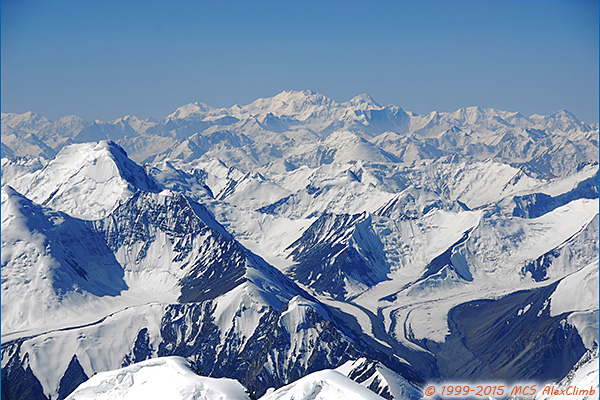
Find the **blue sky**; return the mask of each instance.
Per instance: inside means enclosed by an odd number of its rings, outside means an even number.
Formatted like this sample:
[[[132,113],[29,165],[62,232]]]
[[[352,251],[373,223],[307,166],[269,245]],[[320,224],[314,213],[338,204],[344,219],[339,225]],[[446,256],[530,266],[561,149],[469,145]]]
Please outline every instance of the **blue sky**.
[[[458,0],[430,1],[172,1],[1,0],[1,108],[3,112],[23,112],[29,110],[53,118],[74,113],[88,119],[111,119],[128,114],[161,118],[187,102],[200,101],[216,107],[246,104],[257,98],[271,96],[287,89],[311,89],[341,102],[366,92],[381,104],[394,104],[418,113],[455,110],[460,107],[476,105],[532,113],[549,114],[565,107],[586,122],[598,122],[599,74],[598,1],[571,0],[567,1]]]

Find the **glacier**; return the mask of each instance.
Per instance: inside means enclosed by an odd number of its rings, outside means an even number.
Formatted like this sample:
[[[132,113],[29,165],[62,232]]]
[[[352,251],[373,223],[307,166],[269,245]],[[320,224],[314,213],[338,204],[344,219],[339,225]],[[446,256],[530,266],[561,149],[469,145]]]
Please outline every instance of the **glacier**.
[[[2,115],[2,398],[15,399],[84,398],[99,387],[119,389],[116,376],[134,376],[155,367],[166,375],[182,368],[199,396],[205,396],[230,381],[241,397],[275,399],[338,396],[353,398],[419,399],[424,383],[449,381],[558,382],[598,375],[598,123],[584,123],[564,109],[546,117],[478,107],[419,115],[393,105],[382,106],[366,94],[341,103],[313,91],[287,91],[243,105],[217,109],[202,103],[187,104],[159,121],[128,116],[112,121],[87,121],[72,115],[53,121],[32,112]]]

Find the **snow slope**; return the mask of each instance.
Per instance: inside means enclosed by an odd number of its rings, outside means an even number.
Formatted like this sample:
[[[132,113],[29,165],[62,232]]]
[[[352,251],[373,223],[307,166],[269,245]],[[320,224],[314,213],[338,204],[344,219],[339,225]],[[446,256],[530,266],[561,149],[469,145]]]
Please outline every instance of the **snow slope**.
[[[322,369],[342,367],[347,375],[385,397],[413,396],[415,387],[428,380],[539,377],[560,381],[584,353],[597,345],[598,195],[598,124],[586,124],[564,110],[545,117],[477,107],[418,115],[392,105],[382,106],[365,94],[341,103],[311,91],[288,91],[244,105],[217,109],[198,102],[183,106],[162,120],[142,120],[130,115],[113,121],[86,122],[72,115],[54,122],[33,113],[2,114],[2,397],[63,398],[90,375],[153,358],[172,355],[189,357],[204,376],[235,378],[260,396],[268,387],[281,387]],[[362,395],[344,383],[336,387],[311,378],[305,387],[278,393]],[[501,349],[508,337],[519,355]],[[473,309],[486,318],[474,321]]]
[[[109,303],[128,288],[122,267],[104,243],[92,229],[82,221],[37,205],[18,193],[9,186],[2,186],[2,325],[3,339],[16,331],[34,329],[47,329],[72,322],[82,322],[82,315],[89,313],[94,314],[94,308],[103,315],[104,309],[100,304]]]
[[[561,280],[555,291],[550,298],[550,314],[553,316],[560,315],[564,313],[570,313],[567,321],[576,327],[587,347],[592,348],[594,343],[600,343],[598,335],[599,328],[598,323],[599,296],[598,287],[598,260]]]
[[[96,219],[108,215],[117,205],[120,201],[124,201],[137,190],[154,191],[158,189],[156,183],[148,177],[144,169],[130,160],[124,150],[113,142],[104,141],[97,143],[76,144],[65,147],[58,155],[41,170],[35,171],[25,179],[21,179],[15,189],[36,202],[82,219]]]
[[[145,361],[114,371],[104,372],[97,374],[81,385],[66,398],[70,400],[85,400],[89,399],[108,400],[160,399],[187,400],[245,400],[249,398],[243,386],[236,381],[229,379],[217,379],[199,376],[191,370],[189,362],[181,357],[164,357]]]
[[[360,400],[381,400],[382,398],[371,391],[346,377],[337,371],[329,370],[323,370],[308,375],[288,385],[280,388],[262,397],[261,400],[320,400],[337,399]]]
[[[420,388],[416,387],[415,385],[381,363],[374,362],[361,358],[362,359],[348,361],[335,370],[339,372],[373,391],[381,396],[391,400],[412,399],[421,399],[423,395]]]
[[[279,271],[236,242],[206,207],[170,190],[155,193],[138,190],[102,219],[87,221],[36,204],[7,186],[3,186],[2,286],[3,365],[8,367],[2,382],[11,389],[22,382],[21,373],[30,373],[40,395],[55,397],[64,392],[71,375],[77,375],[76,383],[93,374],[161,355],[183,354],[197,361],[200,371],[217,376],[231,376],[244,381],[254,390],[265,390],[263,381],[276,385],[298,378],[308,369],[314,370],[316,364],[332,367],[350,357],[372,353],[344,333],[321,306]],[[255,358],[268,348],[268,355]]]

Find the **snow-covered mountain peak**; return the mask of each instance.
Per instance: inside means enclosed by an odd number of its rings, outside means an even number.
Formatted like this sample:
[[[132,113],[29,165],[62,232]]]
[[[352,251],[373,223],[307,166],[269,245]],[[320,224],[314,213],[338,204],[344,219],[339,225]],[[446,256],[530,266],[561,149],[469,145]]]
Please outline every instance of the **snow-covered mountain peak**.
[[[21,180],[23,187],[16,188],[32,200],[83,219],[95,219],[100,218],[110,213],[119,202],[129,197],[137,190],[154,191],[158,189],[157,185],[146,173],[144,169],[129,159],[125,151],[119,146],[113,142],[107,141],[96,143],[73,144],[63,148],[56,157],[41,170],[34,172],[29,180]]]
[[[286,386],[280,388],[262,397],[261,400],[328,400],[335,399],[358,400],[383,400],[383,398],[366,388],[346,377],[339,372],[332,370],[322,370],[306,376]]]
[[[136,116],[129,114],[126,115],[118,118],[112,121],[111,123],[116,124],[123,122],[131,125],[133,123],[137,123],[146,122],[149,120],[143,120],[139,118]]]
[[[597,343],[598,292],[590,289],[598,281],[598,125],[579,124],[567,111],[527,118],[520,113],[476,107],[419,116],[392,105],[382,107],[366,94],[341,103],[311,91],[286,91],[247,105],[216,109],[196,102],[183,106],[161,122],[128,116],[107,122],[85,122],[71,115],[53,123],[31,113],[2,116],[2,165],[2,398],[20,398],[26,385],[33,398],[63,398],[95,373],[166,355],[190,357],[203,375],[235,377],[257,396],[301,378],[318,369],[336,368],[348,360],[346,375],[384,397],[414,400],[421,395],[417,387],[431,379],[468,382],[483,378],[560,380],[592,343]],[[354,394],[334,385],[335,377],[308,379],[296,398],[353,398]],[[507,355],[505,345],[514,346],[519,362],[492,353]],[[279,391],[282,399],[294,390]]]
[[[458,119],[464,121],[465,123],[473,125],[480,122],[481,118],[485,115],[485,111],[481,107],[477,106],[472,106],[470,107],[462,108],[458,110],[454,113]]]
[[[340,106],[335,101],[319,93],[306,90],[302,91],[293,91],[292,90],[282,92],[275,96],[270,98],[261,98],[244,107],[248,111],[253,114],[271,113],[277,116],[286,116],[294,118],[300,121],[304,121],[313,116],[322,116],[327,110]]]
[[[64,125],[69,125],[73,126],[78,125],[82,125],[85,123],[84,119],[76,115],[69,115],[62,117],[57,120],[57,123]]]
[[[559,130],[566,133],[572,130],[579,129],[586,129],[586,124],[581,121],[573,114],[565,109],[563,109],[556,112],[545,118],[546,122],[544,125],[544,128],[555,130]]]
[[[1,198],[3,203],[7,200],[8,200],[12,197],[18,194],[18,193],[15,189],[8,185],[2,185],[1,192]]]
[[[333,161],[343,164],[358,160],[374,162],[392,162],[396,161],[396,157],[386,152],[360,135],[352,131],[345,130],[335,131],[326,138],[323,142],[323,146],[327,150],[323,150],[326,156],[331,157]]]
[[[21,114],[17,113],[1,113],[2,122],[19,122],[33,119],[37,117],[38,119],[39,117],[40,116],[32,111],[27,111]]]
[[[171,356],[148,360],[116,370],[99,373],[78,387],[67,399],[72,400],[131,400],[135,399],[156,400],[170,399],[175,400],[191,400],[195,399],[210,400],[250,400],[245,388],[238,382],[232,379],[204,377],[194,373],[190,367],[190,362],[182,357]]]
[[[180,107],[166,117],[166,120],[170,120],[187,119],[197,114],[202,114],[211,111],[211,108],[207,105],[203,103],[199,102],[193,102],[186,105]]]
[[[564,120],[568,120],[577,122],[581,122],[575,115],[566,109],[560,109],[554,113],[549,116],[551,118]]]
[[[365,93],[366,94],[361,94],[353,98],[347,103],[351,106],[362,109],[379,109],[383,107],[379,104],[369,95]]]
[[[117,123],[124,122],[132,128],[139,133],[145,133],[151,128],[157,125],[157,122],[149,118],[147,119],[141,119],[135,116],[131,115],[127,115],[114,121],[113,123]]]
[[[285,90],[271,98],[275,101],[280,101],[287,104],[296,103],[309,103],[316,104],[329,103],[334,101],[319,93],[311,90],[294,91],[296,90]]]
[[[106,247],[83,221],[38,205],[5,185],[2,190],[2,330],[6,334],[29,329],[47,329],[81,318],[79,307],[83,307],[95,298],[116,296],[127,287],[123,279],[123,269],[114,259]]]
[[[45,117],[35,113],[31,111],[26,112],[21,114],[15,113],[1,113],[1,119],[2,125],[12,128],[16,128],[23,129],[28,131],[32,129],[38,128],[43,125],[51,123],[46,117]]]
[[[22,211],[22,208],[27,207],[28,203],[24,197],[9,185],[3,185],[1,189],[2,219],[2,227],[3,231],[12,223],[17,224],[15,228],[19,230],[24,234],[28,234],[28,227],[24,224],[25,220],[24,214],[27,213]],[[3,267],[5,263],[4,258],[7,255],[3,253],[2,260]],[[3,233],[3,239],[5,236]]]

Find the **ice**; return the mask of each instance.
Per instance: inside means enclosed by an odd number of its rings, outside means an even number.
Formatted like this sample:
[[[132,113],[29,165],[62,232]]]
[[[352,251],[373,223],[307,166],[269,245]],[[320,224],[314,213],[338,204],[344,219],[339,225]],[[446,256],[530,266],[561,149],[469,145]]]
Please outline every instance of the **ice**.
[[[561,280],[555,291],[550,298],[550,315],[555,316],[565,313],[570,313],[567,321],[576,327],[587,349],[599,344],[598,329],[598,311],[599,307],[598,274],[598,260]]]
[[[286,386],[280,388],[269,394],[262,397],[261,400],[326,400],[337,399],[360,400],[381,400],[382,398],[371,391],[346,377],[337,371],[329,370],[323,370],[308,375]]]
[[[189,362],[181,357],[163,357],[141,362],[115,371],[102,372],[97,374],[81,385],[66,399],[71,400],[132,400],[136,399],[159,400],[169,399],[176,400],[249,400],[246,390],[241,384],[234,380],[222,378],[218,379],[199,376],[191,370]]]
[[[432,357],[447,344],[449,310],[467,302],[558,286],[541,310],[532,311],[540,317],[560,317],[563,325],[573,324],[588,350],[598,344],[598,124],[585,124],[564,109],[550,116],[526,116],[516,112],[477,107],[418,115],[393,105],[382,106],[365,94],[341,103],[313,91],[285,91],[275,96],[227,108],[216,108],[197,102],[180,107],[168,117],[154,121],[128,116],[111,121],[87,122],[73,115],[53,121],[34,113],[2,114],[2,167],[2,319],[3,367],[20,346],[19,368],[29,366],[48,396],[56,397],[60,380],[75,353],[86,375],[119,368],[133,350],[138,332],[146,328],[151,349],[144,356],[157,357],[161,343],[172,331],[178,349],[193,349],[204,336],[192,330],[199,326],[191,310],[200,310],[222,362],[242,351],[269,385],[281,385],[302,368],[311,369],[339,345],[385,359],[376,349],[410,372],[438,373]],[[324,269],[309,277],[301,289],[284,274],[295,270],[294,245],[320,217],[357,219],[340,230],[326,222],[313,243],[298,246],[341,245],[356,257],[339,272],[346,296],[334,299],[326,286],[317,286],[344,251],[318,253],[310,260]],[[369,398],[374,395],[326,370],[269,393],[266,398],[340,398]],[[386,381],[389,388],[403,381],[379,363],[368,385]],[[516,322],[533,318],[530,301],[510,309]],[[250,339],[273,339],[282,348],[255,350]],[[174,367],[168,363],[113,376],[131,377],[148,370]],[[362,281],[355,271],[373,272],[377,279]],[[113,379],[115,390],[130,390]],[[204,397],[207,386],[194,393]],[[326,353],[311,353],[317,347]]]

